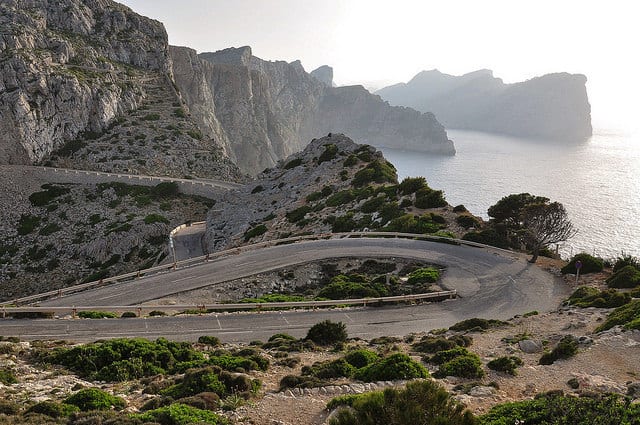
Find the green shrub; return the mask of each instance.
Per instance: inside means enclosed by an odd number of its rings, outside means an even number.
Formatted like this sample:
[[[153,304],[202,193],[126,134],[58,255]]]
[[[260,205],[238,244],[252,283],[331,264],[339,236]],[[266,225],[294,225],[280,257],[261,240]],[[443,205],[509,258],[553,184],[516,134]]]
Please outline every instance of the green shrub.
[[[412,284],[428,283],[432,283],[436,282],[439,278],[440,274],[439,270],[433,267],[427,267],[425,268],[421,268],[414,271],[409,275],[407,283]]]
[[[352,154],[348,156],[343,163],[343,166],[346,167],[351,167],[357,164],[358,162],[358,157],[355,155]]]
[[[436,353],[438,352],[452,349],[458,346],[463,347],[467,347],[471,345],[472,341],[471,337],[464,335],[456,335],[447,339],[443,337],[433,337],[429,336],[423,337],[419,342],[412,344],[412,349],[419,352],[428,353]]]
[[[327,199],[326,204],[329,207],[335,207],[343,205],[349,203],[355,199],[355,194],[350,190],[344,190],[336,193],[331,196]]]
[[[640,270],[640,259],[634,256],[628,255],[624,255],[617,258],[613,266],[613,272],[615,273],[627,266],[633,266],[635,269]]]
[[[203,335],[198,338],[198,343],[203,344],[214,347],[220,346],[221,342],[219,338],[214,336]]]
[[[213,392],[220,396],[228,395],[230,391],[220,377],[222,370],[218,367],[209,366],[204,368],[196,369],[192,369],[186,372],[184,377],[180,383],[171,386],[161,391],[161,395],[169,396],[175,399],[191,396],[204,392]]]
[[[599,272],[603,270],[604,264],[603,260],[599,258],[594,257],[586,253],[579,253],[572,258],[567,265],[562,268],[561,271],[564,274],[576,274],[577,271],[574,264],[578,261],[582,261],[582,266],[580,270],[580,274],[586,274],[590,273]]]
[[[572,425],[606,424],[610,425],[627,424],[637,424],[637,419],[640,415],[640,404],[629,404],[627,400],[617,395],[606,395],[595,397],[582,397],[566,396],[562,394],[552,393],[541,395],[532,400],[500,404],[491,408],[489,412],[479,418],[479,424],[484,425],[539,424]]]
[[[379,211],[382,206],[386,203],[386,198],[383,196],[378,196],[370,199],[364,202],[360,208],[363,213],[373,213]]]
[[[494,359],[487,363],[488,368],[496,371],[505,372],[512,375],[516,375],[516,368],[522,365],[523,363],[522,359],[516,356],[505,356]]]
[[[459,331],[482,330],[486,330],[493,327],[504,326],[509,323],[503,321],[492,319],[470,318],[472,319],[467,319],[452,325],[449,329],[453,331]]]
[[[19,220],[17,229],[18,235],[26,235],[32,233],[40,224],[41,220],[39,217],[28,215],[22,214],[20,220]]]
[[[414,204],[417,208],[426,209],[443,207],[447,205],[444,195],[444,192],[439,190],[435,190],[425,187],[416,192],[416,198]]]
[[[370,350],[362,349],[359,349],[348,352],[343,359],[348,363],[356,368],[362,368],[367,366],[379,360],[380,357],[374,352]]]
[[[323,288],[318,294],[318,297],[330,299],[342,299],[365,298],[369,297],[374,298],[388,295],[388,290],[384,284],[367,282],[363,279],[359,280],[354,278],[355,276],[338,275],[332,279],[330,283]]]
[[[440,365],[439,369],[436,374],[437,377],[455,376],[465,378],[480,378],[484,376],[484,372],[481,366],[481,362],[478,356],[474,354],[470,354],[468,355],[458,356]]]
[[[311,367],[305,365],[302,369],[302,375],[307,376],[313,376],[319,379],[330,379],[344,377],[348,378],[353,376],[357,369],[343,358],[342,358],[331,361],[319,362],[314,363]]]
[[[598,332],[604,331],[618,325],[624,325],[629,326],[633,321],[637,321],[640,317],[640,300],[634,300],[623,306],[617,308],[612,312],[609,315],[603,324],[598,327],[595,331]]]
[[[244,233],[244,241],[247,242],[251,239],[255,237],[259,236],[267,232],[267,228],[264,224],[260,224],[248,230]]]
[[[281,391],[288,388],[309,388],[320,387],[324,386],[328,383],[314,376],[307,376],[287,375],[281,379],[279,385]]]
[[[486,230],[478,231],[473,231],[465,234],[462,238],[464,240],[478,243],[505,249],[509,247],[509,243],[505,235],[498,232],[495,229],[491,228]]]
[[[150,113],[140,118],[143,120],[146,121],[156,121],[160,119],[160,115],[157,113]]]
[[[609,277],[606,281],[609,287],[614,288],[634,288],[640,285],[640,270],[632,265],[628,265],[618,269],[613,275]]]
[[[428,187],[426,181],[424,177],[407,177],[399,184],[398,189],[400,193],[404,195],[408,195],[416,192],[423,188]]]
[[[578,342],[574,337],[570,335],[566,335],[561,339],[551,352],[544,353],[540,360],[539,359],[539,364],[544,365],[548,365],[553,364],[556,360],[563,359],[567,359],[574,356],[577,352],[578,348]]]
[[[582,286],[576,289],[566,302],[571,305],[584,308],[588,307],[609,308],[618,307],[626,304],[631,301],[631,296],[625,293],[621,293],[612,289],[600,291],[595,288],[587,287]]]
[[[81,411],[98,410],[108,410],[114,408],[121,411],[125,406],[125,402],[122,398],[114,396],[97,388],[85,388],[73,394],[65,399],[64,403],[78,407]]]
[[[463,205],[461,204],[454,207],[452,208],[453,212],[458,213],[463,213],[468,212],[467,208]]]
[[[174,182],[162,182],[155,186],[150,189],[150,193],[153,198],[157,200],[173,199],[180,195],[180,191],[178,183]]]
[[[61,230],[62,228],[56,223],[49,223],[39,231],[39,235],[44,236],[48,236],[57,232]]]
[[[55,155],[65,157],[69,157],[74,153],[86,147],[87,143],[80,139],[76,139],[66,143],[66,144],[54,152]]]
[[[394,380],[402,380],[418,378],[427,378],[429,375],[427,370],[419,363],[413,360],[404,353],[397,353],[389,356],[367,366],[357,370],[355,378],[367,382]]]
[[[157,310],[152,310],[154,311],[150,311],[149,314],[150,317],[164,316],[168,315],[163,311]]]
[[[32,205],[40,207],[47,205],[55,199],[70,192],[70,189],[62,186],[58,186],[50,184],[46,184],[41,187],[46,190],[37,192],[30,195],[29,199]]]
[[[169,220],[165,217],[161,215],[153,213],[148,215],[144,218],[144,223],[148,225],[152,224],[157,223],[169,224]]]
[[[471,215],[464,214],[456,217],[456,221],[459,225],[465,229],[474,228],[480,227],[480,223],[475,217]]]
[[[294,168],[302,164],[302,159],[300,158],[296,158],[286,163],[283,167],[286,170]]]
[[[344,404],[352,407],[348,409],[340,409],[330,420],[329,425],[405,425],[426,424],[449,425],[473,425],[477,423],[472,413],[465,409],[464,405],[452,398],[450,394],[439,384],[434,381],[418,381],[409,383],[403,388],[390,388],[380,391],[354,395],[342,396],[332,399],[326,407],[334,408]]]
[[[5,385],[9,385],[14,384],[18,382],[16,377],[11,370],[0,369],[0,383],[4,384]]]
[[[0,400],[0,415],[15,415],[19,413],[21,409],[20,405],[16,403],[7,400],[1,399]]]
[[[436,232],[442,228],[441,225],[433,222],[431,215],[427,214],[420,216],[413,214],[406,214],[402,215],[402,212],[395,203],[396,208],[393,215],[388,215],[383,217],[383,223],[387,220],[392,220],[383,230],[386,231],[406,233],[425,234],[431,234]]]
[[[255,194],[263,191],[264,189],[265,188],[261,185],[257,185],[251,192],[251,194]]]
[[[146,423],[151,422],[158,423],[162,425],[197,425],[201,424],[214,425],[227,425],[230,423],[228,419],[213,412],[207,410],[203,410],[180,403],[176,403],[163,407],[140,414],[138,414],[132,416]]]
[[[324,163],[322,162],[330,161],[336,158],[337,152],[338,154],[338,149],[337,145],[333,144],[328,144],[324,145],[325,149],[318,159],[318,165]]]
[[[88,319],[93,319],[112,318],[116,318],[118,317],[116,313],[99,311],[82,311],[78,312],[78,317]]]
[[[450,349],[437,352],[437,353],[429,358],[424,359],[429,362],[434,364],[441,365],[457,357],[464,356],[470,356],[474,354],[469,351],[464,347],[456,346]]]
[[[352,181],[353,187],[361,187],[371,183],[395,183],[397,180],[397,176],[395,168],[392,164],[387,161],[375,160],[367,165],[366,167],[356,172]]]
[[[286,217],[290,223],[295,223],[303,219],[307,213],[311,212],[312,208],[308,205],[305,205],[286,213]]]
[[[333,322],[329,320],[325,320],[314,325],[310,328],[305,339],[312,341],[317,344],[325,346],[346,341],[348,336],[345,323],[339,322]]]
[[[123,312],[120,317],[123,318],[136,318],[137,316],[138,315],[134,312],[128,311],[127,312]]]
[[[61,418],[66,417],[80,410],[77,406],[69,404],[63,404],[51,401],[42,401],[28,408],[25,413],[35,413],[44,415],[48,416],[52,418]]]
[[[288,334],[284,333],[278,333],[273,335],[267,340],[270,342],[272,342],[276,340],[288,340],[293,341],[297,340],[296,338]]]

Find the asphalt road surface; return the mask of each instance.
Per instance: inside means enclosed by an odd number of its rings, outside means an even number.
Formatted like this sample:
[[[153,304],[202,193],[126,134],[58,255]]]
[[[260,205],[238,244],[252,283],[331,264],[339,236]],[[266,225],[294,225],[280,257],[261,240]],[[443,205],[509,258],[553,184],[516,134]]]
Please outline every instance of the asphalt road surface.
[[[0,334],[18,336],[25,339],[64,339],[84,342],[104,338],[140,336],[150,338],[162,336],[177,340],[195,340],[201,335],[215,335],[228,342],[248,342],[254,340],[265,340],[274,333],[286,332],[296,336],[304,336],[309,327],[321,320],[343,321],[347,325],[350,337],[369,338],[386,335],[399,335],[449,326],[461,320],[473,317],[504,319],[533,310],[544,311],[554,310],[569,293],[569,288],[558,278],[529,263],[522,256],[491,250],[416,240],[363,238],[303,242],[245,252],[197,266],[92,290],[40,303],[44,306],[88,306],[97,305],[132,306],[169,295],[222,282],[321,259],[344,257],[405,258],[424,260],[447,267],[440,284],[447,289],[457,289],[460,299],[409,306],[367,307],[324,310],[247,313],[220,313],[202,316],[107,319],[0,320]]]

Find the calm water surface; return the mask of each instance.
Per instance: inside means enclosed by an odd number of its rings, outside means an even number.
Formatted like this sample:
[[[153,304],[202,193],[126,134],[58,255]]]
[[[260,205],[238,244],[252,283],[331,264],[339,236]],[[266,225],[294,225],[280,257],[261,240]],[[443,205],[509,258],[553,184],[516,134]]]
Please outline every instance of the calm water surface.
[[[578,232],[574,238],[560,247],[564,257],[582,251],[609,258],[615,257],[622,252],[640,256],[640,135],[626,134],[619,132],[596,130],[594,136],[585,142],[568,145],[542,141],[534,141],[506,136],[475,132],[448,130],[449,137],[455,142],[457,154],[451,157],[435,156],[420,153],[383,148],[384,155],[397,167],[400,179],[409,176],[424,176],[431,187],[444,190],[448,201],[451,205],[463,204],[474,214],[487,218],[487,209],[502,197],[514,193],[529,192],[564,204]]]

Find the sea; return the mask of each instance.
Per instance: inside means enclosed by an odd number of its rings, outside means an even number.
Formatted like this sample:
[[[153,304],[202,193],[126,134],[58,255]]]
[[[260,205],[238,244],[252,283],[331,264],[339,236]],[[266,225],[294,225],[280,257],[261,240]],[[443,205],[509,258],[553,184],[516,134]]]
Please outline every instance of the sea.
[[[607,259],[613,259],[621,255],[634,255],[640,257],[640,133],[597,129],[592,137],[582,142],[569,143],[527,139],[472,131],[447,130],[450,139],[454,141],[457,152],[455,156],[441,156],[402,150],[382,148],[385,157],[396,166],[399,178],[424,176],[430,187],[444,191],[448,202],[453,206],[463,204],[473,214],[488,220],[487,209],[501,198],[510,194],[526,192],[560,202],[564,205],[578,233],[572,239],[556,246],[562,258],[569,258],[576,253],[585,252]]]

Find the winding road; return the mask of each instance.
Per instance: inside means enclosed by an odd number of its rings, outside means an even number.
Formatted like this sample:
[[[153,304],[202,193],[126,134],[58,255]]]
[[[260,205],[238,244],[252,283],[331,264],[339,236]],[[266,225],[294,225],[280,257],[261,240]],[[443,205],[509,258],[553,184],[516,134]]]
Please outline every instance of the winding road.
[[[570,292],[560,279],[529,263],[520,255],[503,251],[407,239],[374,238],[307,241],[243,252],[203,264],[167,273],[103,287],[43,302],[41,306],[98,306],[102,305],[133,306],[173,294],[318,260],[342,257],[403,258],[423,260],[447,266],[440,285],[448,289],[456,289],[460,298],[448,301],[410,306],[369,307],[342,309],[245,313],[221,313],[202,316],[88,320],[58,319],[44,320],[0,320],[0,334],[18,336],[24,339],[64,339],[84,342],[102,338],[139,336],[149,338],[164,337],[177,340],[195,340],[201,335],[215,335],[228,342],[247,342],[260,339],[265,340],[275,332],[287,332],[295,336],[304,336],[309,327],[321,320],[343,321],[347,325],[350,337],[369,338],[386,335],[399,335],[449,326],[461,320],[473,317],[504,319],[533,310],[544,311],[554,310]]]

